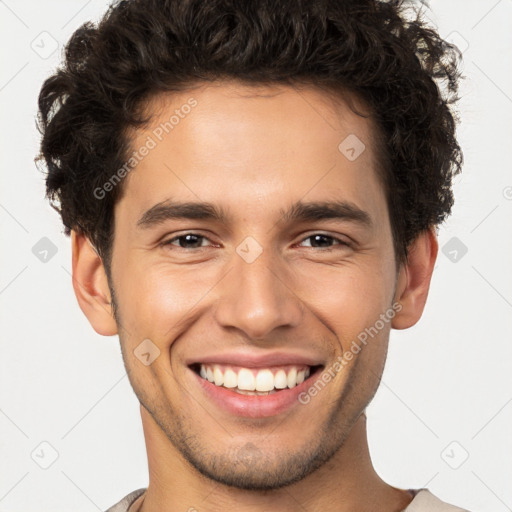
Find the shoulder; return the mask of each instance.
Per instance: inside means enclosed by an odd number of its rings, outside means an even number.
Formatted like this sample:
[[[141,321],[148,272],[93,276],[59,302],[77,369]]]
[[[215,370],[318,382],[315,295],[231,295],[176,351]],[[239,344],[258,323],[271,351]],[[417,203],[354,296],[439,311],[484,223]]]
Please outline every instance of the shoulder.
[[[145,488],[141,488],[130,493],[117,503],[108,509],[106,512],[128,512],[129,508],[139,496],[143,494],[146,489]]]
[[[431,493],[428,489],[421,489],[414,491],[415,497],[409,505],[403,512],[470,512],[466,510],[444,502]]]

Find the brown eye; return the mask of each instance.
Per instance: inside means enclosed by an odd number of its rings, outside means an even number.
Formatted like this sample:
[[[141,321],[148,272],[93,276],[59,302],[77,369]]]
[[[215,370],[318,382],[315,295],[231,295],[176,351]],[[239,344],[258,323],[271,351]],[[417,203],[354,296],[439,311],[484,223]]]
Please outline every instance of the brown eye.
[[[348,244],[342,240],[325,234],[318,233],[318,234],[311,235],[305,238],[303,241],[307,240],[311,240],[310,247],[315,248],[326,248],[328,249],[336,245],[348,246]]]
[[[203,240],[208,240],[207,238],[201,235],[196,234],[192,233],[188,233],[171,239],[163,243],[163,245],[183,248],[184,249],[190,249],[199,248],[203,246],[202,244]],[[178,245],[177,245],[173,242],[178,242]]]

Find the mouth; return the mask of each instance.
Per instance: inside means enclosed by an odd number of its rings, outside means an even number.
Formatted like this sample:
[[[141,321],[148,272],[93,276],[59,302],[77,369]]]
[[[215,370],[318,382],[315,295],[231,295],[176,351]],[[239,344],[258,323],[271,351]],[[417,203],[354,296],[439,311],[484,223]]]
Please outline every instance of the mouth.
[[[213,385],[233,393],[249,396],[265,396],[282,393],[300,386],[306,381],[311,379],[323,369],[323,365],[285,365],[257,368],[249,368],[224,364],[193,363],[190,367],[201,379]]]

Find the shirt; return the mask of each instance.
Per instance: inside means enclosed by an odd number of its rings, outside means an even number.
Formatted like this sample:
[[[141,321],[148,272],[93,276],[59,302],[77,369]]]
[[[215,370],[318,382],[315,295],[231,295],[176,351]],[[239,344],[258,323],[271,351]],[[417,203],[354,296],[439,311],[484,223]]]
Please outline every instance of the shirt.
[[[445,503],[431,493],[428,489],[424,488],[425,489],[409,490],[415,496],[411,502],[403,512],[468,512],[467,510]],[[116,504],[109,508],[106,512],[129,512],[129,508],[136,500],[140,496],[145,492],[146,488],[141,488],[129,494]]]

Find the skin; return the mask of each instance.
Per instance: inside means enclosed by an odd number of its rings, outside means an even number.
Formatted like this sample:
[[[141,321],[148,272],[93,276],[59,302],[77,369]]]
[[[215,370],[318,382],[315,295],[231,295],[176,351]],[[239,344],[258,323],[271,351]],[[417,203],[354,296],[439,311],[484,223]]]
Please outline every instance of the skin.
[[[368,450],[365,409],[377,390],[385,362],[390,328],[402,329],[414,325],[422,314],[437,253],[437,241],[432,229],[420,234],[411,246],[408,261],[397,269],[386,201],[377,170],[379,160],[374,148],[372,119],[356,115],[343,100],[311,87],[250,86],[224,81],[172,95],[159,95],[146,105],[153,118],[147,127],[131,132],[132,148],[139,148],[156,127],[192,96],[198,104],[125,178],[122,197],[116,206],[111,278],[117,306],[116,319],[112,311],[112,296],[103,262],[82,233],[72,233],[74,287],[80,306],[97,332],[104,335],[119,334],[126,370],[139,401],[148,457],[149,483],[147,493],[130,509],[155,512],[195,509],[213,511],[315,510],[330,511],[401,511],[411,502],[411,495],[384,482],[374,471]],[[239,417],[214,405],[202,390],[186,362],[229,351],[256,354],[292,351],[310,356],[329,369],[359,335],[395,304],[402,308],[306,406],[298,403],[284,413],[264,418]],[[230,217],[225,224],[215,220],[168,219],[146,230],[136,224],[145,211],[169,198],[182,201],[207,201],[224,208]],[[296,201],[346,200],[369,214],[371,226],[344,219],[285,222],[280,211]],[[337,147],[350,134],[355,134],[367,147],[355,161],[349,161]],[[252,236],[263,249],[259,257],[249,264],[235,250],[247,236]],[[160,349],[160,355],[146,367],[133,352],[147,337]],[[189,231],[204,236],[196,245],[161,244]],[[319,233],[330,237],[322,247],[309,237]]]

